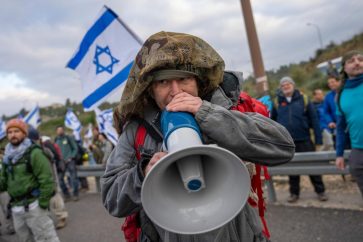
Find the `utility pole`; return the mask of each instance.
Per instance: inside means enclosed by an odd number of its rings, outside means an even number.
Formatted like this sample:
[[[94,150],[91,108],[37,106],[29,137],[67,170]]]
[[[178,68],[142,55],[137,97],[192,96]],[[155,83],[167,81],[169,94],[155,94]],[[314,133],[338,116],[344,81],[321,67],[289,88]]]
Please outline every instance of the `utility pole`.
[[[267,78],[265,71],[263,62],[260,48],[256,29],[253,16],[252,9],[250,2],[250,0],[240,0],[241,4],[247,36],[250,52],[253,68],[254,73],[256,80],[256,89],[259,96],[261,97],[268,94],[268,90],[269,90]]]
[[[312,26],[316,28],[319,41],[320,45],[320,48],[323,49],[323,44],[322,37],[321,33],[320,28],[317,24],[309,23],[307,23],[307,26]]]

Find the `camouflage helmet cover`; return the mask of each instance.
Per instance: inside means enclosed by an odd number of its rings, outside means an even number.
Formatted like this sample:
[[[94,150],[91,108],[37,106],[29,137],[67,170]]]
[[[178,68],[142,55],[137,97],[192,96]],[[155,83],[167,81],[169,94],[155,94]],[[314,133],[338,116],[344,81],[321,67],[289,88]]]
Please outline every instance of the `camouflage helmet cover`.
[[[199,95],[202,96],[215,89],[223,81],[224,62],[218,53],[207,43],[203,40],[195,36],[181,33],[166,32],[162,31],[149,37],[142,46],[136,57],[127,80],[125,88],[122,95],[120,103],[116,109],[114,115],[116,128],[118,128],[133,115],[137,115],[142,117],[145,98],[145,94],[153,79],[152,74],[155,71],[165,69],[188,71],[195,73],[198,77],[199,81],[204,82],[204,89],[200,91]]]

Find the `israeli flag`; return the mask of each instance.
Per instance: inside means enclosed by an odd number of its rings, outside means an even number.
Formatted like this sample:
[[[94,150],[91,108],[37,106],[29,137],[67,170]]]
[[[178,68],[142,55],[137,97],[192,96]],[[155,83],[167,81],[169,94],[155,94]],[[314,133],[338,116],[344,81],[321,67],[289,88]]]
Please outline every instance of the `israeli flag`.
[[[105,98],[124,84],[128,76],[135,57],[142,43],[138,38],[118,17],[112,10],[104,6],[95,22],[88,31],[84,37],[77,51],[67,65],[67,67],[75,70],[79,75],[82,82],[83,98],[82,104],[86,110],[91,110],[98,106]]]
[[[93,129],[92,124],[93,123],[89,123],[88,126],[87,131],[85,133],[84,138],[87,139],[91,140],[93,138],[92,127]]]
[[[3,122],[2,118],[0,118],[0,140],[2,140],[6,135],[6,125],[4,121]]]
[[[105,134],[109,140],[111,142],[116,146],[118,139],[118,134],[113,125],[113,110],[111,109],[104,110],[102,111],[97,108],[95,110],[97,123],[98,123],[99,130],[100,132]]]
[[[72,110],[72,109],[69,108],[66,114],[65,119],[65,126],[73,130],[73,134],[75,138],[76,141],[81,141],[81,132],[82,126],[79,120]]]
[[[41,122],[40,113],[40,109],[38,105],[32,109],[24,118],[22,118],[24,122],[36,129],[37,129]]]

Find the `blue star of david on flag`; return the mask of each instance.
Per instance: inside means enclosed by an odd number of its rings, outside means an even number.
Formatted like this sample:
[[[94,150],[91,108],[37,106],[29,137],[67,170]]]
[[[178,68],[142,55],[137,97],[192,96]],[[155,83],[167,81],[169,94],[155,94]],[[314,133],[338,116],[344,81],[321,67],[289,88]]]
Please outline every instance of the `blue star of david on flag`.
[[[108,46],[107,46],[104,48],[101,47],[97,45],[96,47],[95,54],[93,62],[96,66],[96,74],[98,74],[104,71],[109,72],[107,73],[112,74],[112,71],[113,65],[119,62],[119,60],[115,58],[111,55],[111,52]],[[103,56],[101,55],[106,55],[109,57],[110,61],[108,65],[107,66],[103,65],[100,62],[100,56]],[[104,59],[102,60],[104,61]],[[106,63],[102,63],[104,64]]]
[[[106,6],[104,6],[95,21],[86,32],[76,52],[67,64],[67,67],[74,70],[79,74],[79,78],[82,83],[82,92],[83,98],[82,103],[86,111],[94,109],[102,103],[108,97],[118,89],[120,89],[124,86],[134,62],[134,59],[142,45],[143,41],[138,38],[117,15],[117,14]]]

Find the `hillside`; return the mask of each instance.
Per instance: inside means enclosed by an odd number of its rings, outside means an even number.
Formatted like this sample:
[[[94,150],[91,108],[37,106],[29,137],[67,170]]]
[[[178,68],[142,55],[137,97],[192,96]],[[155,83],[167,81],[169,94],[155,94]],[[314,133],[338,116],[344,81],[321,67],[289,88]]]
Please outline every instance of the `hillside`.
[[[326,76],[315,68],[318,64],[341,56],[345,53],[351,50],[363,50],[363,33],[360,33],[345,41],[339,44],[332,42],[323,49],[316,50],[315,55],[308,60],[295,64],[294,63],[281,66],[277,71],[266,71],[270,88],[270,94],[274,96],[279,84],[279,80],[284,76],[290,75],[295,81],[298,88],[309,95],[316,88],[320,88],[326,91],[328,90],[326,83]],[[243,85],[243,89],[250,93],[251,95],[255,95],[254,84],[254,77],[248,77]]]

